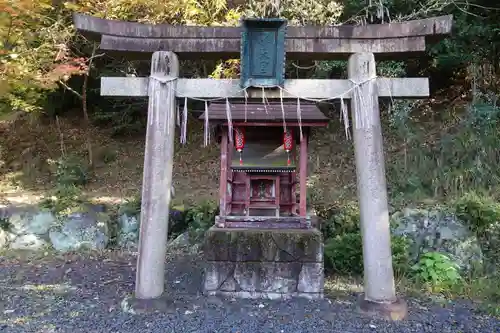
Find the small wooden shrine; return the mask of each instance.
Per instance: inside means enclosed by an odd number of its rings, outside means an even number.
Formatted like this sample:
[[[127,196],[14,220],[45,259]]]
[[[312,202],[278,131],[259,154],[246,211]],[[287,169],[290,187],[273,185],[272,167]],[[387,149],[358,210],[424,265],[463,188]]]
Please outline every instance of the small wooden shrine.
[[[259,102],[248,103],[234,102],[230,106],[232,125],[227,120],[227,105],[223,103],[212,103],[208,110],[210,123],[220,125],[222,129],[219,133],[221,145],[220,196],[220,213],[215,224],[219,227],[291,228],[310,228],[306,214],[306,188],[309,134],[311,127],[327,125],[328,118],[312,103],[271,102],[267,104]],[[204,120],[205,113],[199,117]],[[232,137],[229,129],[232,126]]]

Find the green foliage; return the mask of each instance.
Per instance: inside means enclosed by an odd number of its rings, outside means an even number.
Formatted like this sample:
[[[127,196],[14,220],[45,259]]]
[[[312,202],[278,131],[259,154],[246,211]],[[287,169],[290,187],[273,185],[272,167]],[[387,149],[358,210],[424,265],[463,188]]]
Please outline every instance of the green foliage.
[[[435,252],[429,252],[422,255],[419,260],[412,268],[412,270],[415,275],[416,280],[427,285],[436,291],[440,291],[448,289],[457,284],[461,279],[458,265],[453,262],[449,257],[441,253]]]
[[[57,183],[64,186],[68,185],[81,186],[87,184],[90,178],[89,173],[90,170],[88,168],[79,158],[72,156],[67,157],[62,157],[54,162],[56,168],[55,173]]]
[[[246,16],[253,17],[264,17],[273,16],[273,14],[280,14],[279,16],[285,17],[294,25],[331,25],[339,23],[338,20],[342,13],[343,7],[341,1],[320,0],[310,1],[294,0],[282,1],[279,8],[274,7],[275,1],[269,0],[250,0],[247,4]]]
[[[358,276],[363,274],[363,264],[362,241],[360,232],[351,232],[328,239],[325,243],[324,253],[325,259],[325,269],[329,272],[344,275],[353,275]],[[392,237],[391,243],[393,266],[396,272],[402,274],[408,271],[409,255],[408,256],[409,243],[404,237]]]
[[[8,218],[0,218],[0,230],[7,231],[9,231],[11,227],[10,219]]]
[[[481,196],[475,193],[468,193],[456,201],[455,207],[456,215],[462,220],[467,223],[470,228],[475,232],[480,242],[481,248],[485,257],[486,269],[490,271],[496,271],[500,262],[500,203],[496,202],[493,198],[486,196]]]
[[[430,132],[427,127],[422,126],[417,116],[423,110],[415,109],[415,103],[401,102],[396,104],[390,118],[390,125],[395,132],[400,143],[396,151],[391,152],[391,162],[388,166],[389,190],[393,196],[412,193],[412,198],[440,197],[461,195],[471,190],[488,190],[500,186],[500,170],[497,166],[497,148],[500,144],[500,136],[497,135],[498,131],[499,108],[485,95],[479,95],[468,108],[466,113],[458,114],[443,110],[443,115],[448,114],[453,117],[451,122],[442,122],[442,126]]]
[[[77,1],[69,6],[73,10],[87,12],[99,17],[130,21],[135,21],[147,23],[159,23],[196,25],[236,25],[240,16],[238,9],[229,9],[226,0],[205,0],[201,1],[191,0],[178,0],[174,1],[170,0],[153,1],[147,0],[113,0],[109,1],[97,0],[92,1]]]
[[[51,191],[50,195],[46,197],[40,202],[39,206],[44,209],[52,211],[55,215],[60,216],[66,216],[72,213],[84,210],[84,206],[87,201],[83,194],[81,189],[75,185],[69,184],[71,185],[58,185],[55,189]]]
[[[203,237],[205,231],[209,229],[215,222],[215,218],[219,212],[218,207],[215,202],[209,201],[205,201],[199,205],[188,209],[185,216],[185,223],[188,227],[191,239],[199,239]]]
[[[472,230],[479,234],[483,234],[489,230],[494,225],[500,221],[500,204],[494,201],[493,198],[485,196],[481,196],[475,193],[468,193],[456,201],[455,208],[456,215],[463,221],[467,223]]]
[[[357,203],[352,202],[337,206],[323,207],[316,205],[315,209],[318,216],[322,221],[321,226],[322,232],[325,239],[349,233],[354,233],[359,231],[360,215]]]
[[[348,233],[336,236],[327,240],[324,249],[325,265],[325,269],[330,272],[335,272],[336,274],[347,275],[361,275],[363,271],[362,241],[360,233]]]
[[[124,203],[121,204],[119,208],[118,213],[120,215],[135,216],[139,214],[141,210],[141,197],[138,195],[125,199]]]

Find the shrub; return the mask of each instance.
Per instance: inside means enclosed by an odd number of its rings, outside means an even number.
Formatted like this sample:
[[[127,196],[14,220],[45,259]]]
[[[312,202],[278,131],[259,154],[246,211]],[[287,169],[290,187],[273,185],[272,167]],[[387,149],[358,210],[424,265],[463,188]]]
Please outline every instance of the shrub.
[[[75,157],[69,157],[65,158],[60,158],[54,162],[56,168],[55,173],[56,180],[58,185],[66,186],[70,185],[81,186],[87,184],[89,180],[89,170],[87,166],[81,161]]]
[[[354,233],[359,232],[360,215],[358,206],[354,203],[348,203],[341,206],[321,207],[315,207],[318,215],[322,220],[321,226],[321,230],[325,239],[348,233]]]
[[[459,266],[452,261],[449,257],[441,253],[435,252],[429,252],[422,255],[419,261],[412,268],[416,282],[427,284],[433,291],[441,291],[446,290],[455,285],[462,279],[459,273]]]
[[[132,216],[139,215],[141,210],[141,197],[139,196],[132,196],[134,197],[127,198],[120,206],[118,212],[119,216],[124,215]]]
[[[198,240],[203,236],[205,231],[209,229],[214,223],[216,215],[219,213],[218,205],[211,201],[206,201],[197,206],[192,207],[186,212],[185,219],[185,223],[188,227],[188,230],[192,239]]]
[[[457,216],[469,226],[471,230],[475,232],[479,240],[482,251],[485,258],[486,268],[491,271],[497,270],[500,260],[500,204],[496,202],[493,198],[487,196],[483,196],[473,193],[468,193],[455,202],[455,212]]]
[[[325,264],[325,268],[329,271],[344,275],[361,275],[363,271],[362,241],[360,233],[348,233],[346,234],[336,236],[327,240],[324,250]]]
[[[500,221],[500,204],[496,203],[492,198],[485,196],[480,196],[475,193],[468,193],[455,202],[455,210],[457,217],[468,224],[471,229],[479,235],[483,234]]]
[[[49,196],[45,197],[40,203],[40,207],[51,211],[55,214],[59,216],[64,216],[82,209],[84,204],[86,201],[84,197],[80,188],[74,185],[57,185],[51,192]]]
[[[325,259],[325,267],[328,272],[344,275],[362,275],[363,271],[363,264],[362,241],[361,235],[358,231],[354,233],[347,233],[343,235],[338,235],[326,241],[324,253]],[[393,267],[397,273],[405,273],[408,269],[409,256],[408,252],[409,244],[405,238],[401,237],[392,237],[391,247],[392,249]]]

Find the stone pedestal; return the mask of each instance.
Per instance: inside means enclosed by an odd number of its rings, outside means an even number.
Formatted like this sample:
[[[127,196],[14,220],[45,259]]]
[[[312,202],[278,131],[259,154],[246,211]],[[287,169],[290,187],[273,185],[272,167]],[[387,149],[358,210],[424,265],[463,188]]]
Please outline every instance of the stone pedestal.
[[[321,233],[316,229],[264,229],[240,229],[218,228],[214,226],[206,234],[204,249],[206,264],[204,280],[204,292],[208,295],[226,296],[240,298],[252,298],[279,299],[293,297],[303,297],[311,299],[319,299],[323,297],[324,284],[323,241]]]

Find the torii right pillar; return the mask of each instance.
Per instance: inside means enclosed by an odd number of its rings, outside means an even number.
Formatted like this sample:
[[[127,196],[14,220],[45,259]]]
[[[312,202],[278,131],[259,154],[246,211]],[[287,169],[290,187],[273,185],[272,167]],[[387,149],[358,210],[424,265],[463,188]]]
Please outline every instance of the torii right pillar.
[[[351,100],[351,106],[353,122],[353,132],[357,180],[357,186],[360,210],[361,233],[363,240],[364,293],[359,300],[359,309],[364,313],[392,320],[400,320],[406,318],[408,311],[407,305],[405,301],[396,297],[392,260],[387,188],[385,170],[382,132],[376,78],[376,67],[374,55],[370,53],[357,53],[350,56],[348,64],[349,79],[356,83],[363,83],[353,93]]]

